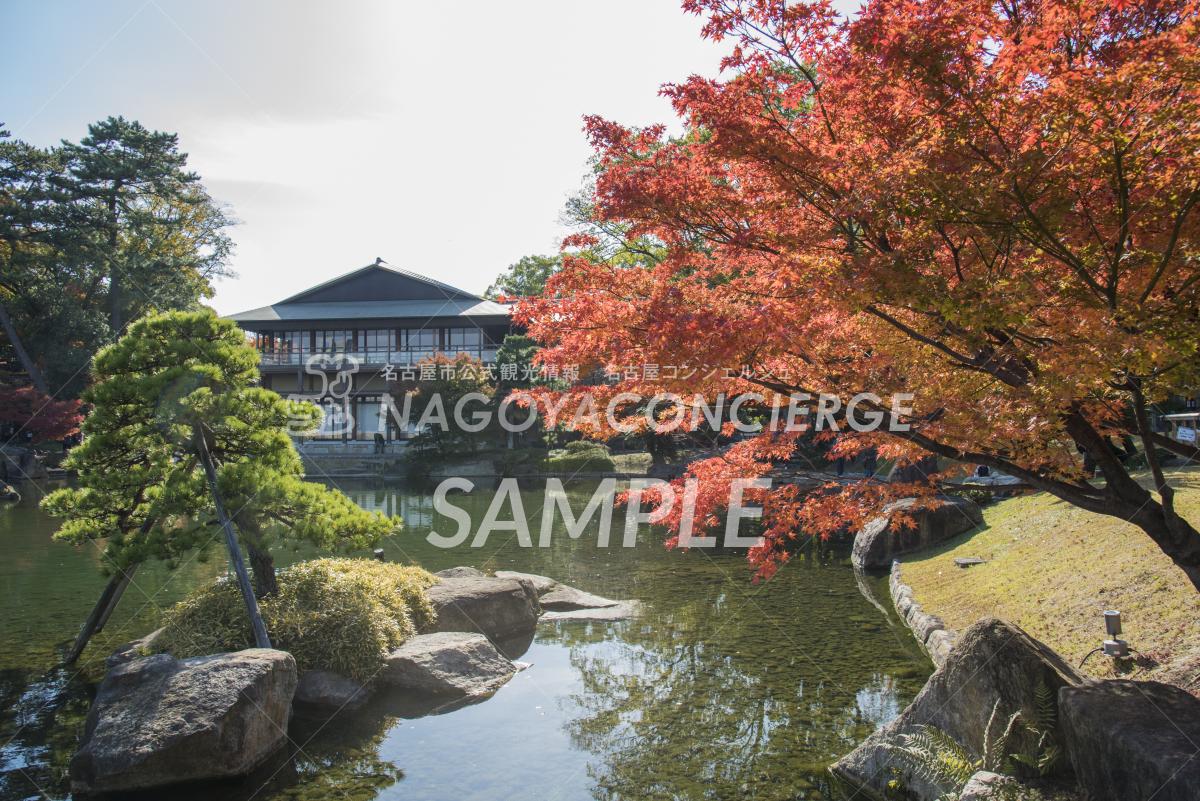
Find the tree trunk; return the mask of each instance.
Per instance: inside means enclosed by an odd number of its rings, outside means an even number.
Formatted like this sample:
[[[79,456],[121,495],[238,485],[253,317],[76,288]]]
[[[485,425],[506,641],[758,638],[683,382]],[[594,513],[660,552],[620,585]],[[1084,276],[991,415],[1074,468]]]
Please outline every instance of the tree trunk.
[[[1196,589],[1200,592],[1200,532],[1184,519],[1174,514],[1157,501],[1151,501],[1127,516],[1119,513],[1113,516],[1126,518],[1145,532],[1159,547],[1186,575]]]
[[[23,368],[29,376],[32,384],[37,391],[46,396],[50,394],[45,378],[38,367],[26,351],[4,304],[0,302],[0,321],[17,357]]]
[[[278,593],[278,585],[273,558],[268,551],[262,550],[247,541],[247,551],[254,576],[257,597],[261,599]]]
[[[124,324],[122,310],[122,287],[120,271],[117,265],[118,228],[117,209],[117,196],[122,189],[119,181],[114,188],[113,192],[108,201],[110,220],[108,262],[109,260],[109,300],[110,322],[113,338],[119,338]]]
[[[265,546],[257,522],[239,514],[237,521],[247,552],[254,577],[256,596],[261,599],[279,592],[273,557]]]

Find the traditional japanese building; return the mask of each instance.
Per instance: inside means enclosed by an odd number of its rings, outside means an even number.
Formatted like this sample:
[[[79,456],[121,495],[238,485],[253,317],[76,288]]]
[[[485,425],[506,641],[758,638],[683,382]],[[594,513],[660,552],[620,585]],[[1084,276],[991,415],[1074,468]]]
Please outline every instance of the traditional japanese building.
[[[261,354],[260,369],[264,386],[285,395],[299,394],[322,403],[327,415],[320,437],[328,439],[372,440],[377,432],[385,431],[390,439],[403,434],[391,420],[380,426],[385,393],[398,400],[419,376],[418,364],[439,353],[453,356],[463,352],[486,364],[494,363],[498,346],[510,329],[510,308],[416,273],[376,262],[264,307],[229,316],[252,336]]]

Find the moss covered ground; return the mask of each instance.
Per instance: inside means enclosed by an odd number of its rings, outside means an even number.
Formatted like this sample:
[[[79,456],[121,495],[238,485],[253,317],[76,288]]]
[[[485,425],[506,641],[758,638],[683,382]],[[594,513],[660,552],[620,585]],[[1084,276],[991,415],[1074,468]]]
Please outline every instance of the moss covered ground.
[[[1099,677],[1151,678],[1175,683],[1200,695],[1200,595],[1185,577],[1143,532],[1125,521],[1084,511],[1043,493],[1003,500],[984,508],[984,526],[926,552],[905,557],[903,576],[924,608],[940,616],[949,627],[960,631],[982,617],[999,617],[1019,625],[1076,665],[1105,638],[1102,611],[1113,608],[1122,611],[1125,638],[1138,653],[1135,661],[1120,667],[1101,655],[1089,657],[1083,672]],[[1192,524],[1200,524],[1200,466],[1167,471],[1172,484],[1177,488],[1177,508]],[[988,562],[964,570],[953,565],[954,557],[979,556]]]

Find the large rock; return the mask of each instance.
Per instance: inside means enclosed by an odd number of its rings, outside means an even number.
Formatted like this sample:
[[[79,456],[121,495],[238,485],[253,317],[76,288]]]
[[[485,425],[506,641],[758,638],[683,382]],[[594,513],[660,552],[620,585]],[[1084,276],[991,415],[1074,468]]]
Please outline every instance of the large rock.
[[[314,710],[327,711],[337,711],[356,708],[366,701],[370,691],[356,681],[340,674],[322,670],[307,670],[300,675],[294,698],[297,703]]]
[[[934,725],[978,756],[982,750],[984,733],[994,706],[999,701],[999,714],[1005,719],[1017,710],[1024,710],[1031,720],[1036,713],[1035,692],[1040,682],[1052,692],[1081,682],[1079,674],[1056,653],[1015,626],[996,619],[981,620],[963,632],[943,665],[934,672],[920,693],[898,717],[875,732],[856,749],[833,765],[832,770],[853,784],[882,796],[895,768],[900,771],[902,782],[921,799],[936,798],[940,791],[903,769],[895,761],[888,746],[897,744],[900,735],[914,733],[919,725]]]
[[[1179,688],[1153,681],[1109,680],[1059,690],[1060,724],[1068,753],[1080,784],[1093,801],[1184,801],[1200,798],[1200,700]]]
[[[110,671],[101,684],[87,720],[84,743],[70,764],[71,786],[75,793],[104,793],[136,790],[189,781],[237,776],[248,773],[284,744],[292,699],[297,680],[296,665],[290,653],[268,649],[249,649],[240,652],[180,660],[163,653],[122,664]]]
[[[983,520],[980,507],[969,499],[955,496],[939,496],[940,505],[936,508],[915,508],[918,502],[915,498],[902,499],[886,506],[883,515],[867,523],[855,536],[851,557],[853,565],[865,569],[888,569],[895,556],[923,549],[951,538],[982,524]],[[906,528],[894,523],[895,515],[905,512],[916,521],[916,528]]]
[[[380,675],[381,682],[405,689],[449,695],[478,697],[492,694],[518,670],[517,666],[499,653],[489,640],[481,634],[458,632],[440,632],[414,636],[388,655],[385,668]]]
[[[540,610],[537,593],[530,582],[510,578],[468,577],[442,578],[438,583],[428,588],[427,592],[437,616],[432,632],[479,632],[492,639],[503,639],[532,630],[536,625]]]

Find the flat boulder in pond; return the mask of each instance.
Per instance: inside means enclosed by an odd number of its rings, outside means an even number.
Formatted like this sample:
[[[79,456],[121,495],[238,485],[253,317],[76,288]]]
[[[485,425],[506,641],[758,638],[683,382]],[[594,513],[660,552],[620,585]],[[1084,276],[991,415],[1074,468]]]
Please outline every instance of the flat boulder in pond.
[[[336,711],[353,709],[365,702],[369,694],[367,688],[352,679],[333,672],[321,670],[307,670],[300,675],[295,694],[295,701],[310,710],[323,711]]]
[[[919,725],[933,725],[978,756],[983,751],[983,737],[994,706],[999,701],[999,719],[1006,720],[1014,711],[1023,710],[1028,719],[1035,719],[1037,689],[1040,684],[1051,692],[1081,683],[1081,676],[1055,652],[1014,625],[995,619],[984,619],[965,630],[943,664],[932,675],[910,705],[898,717],[880,728],[849,754],[834,764],[831,769],[854,785],[882,796],[897,764],[891,748],[899,743],[899,736],[916,732]],[[942,792],[909,770],[901,776],[906,787],[923,801],[937,798]]]
[[[87,720],[84,743],[70,764],[71,786],[74,793],[93,794],[133,791],[183,782],[239,776],[250,772],[284,744],[297,674],[294,658],[286,652],[269,649],[250,649],[233,653],[179,660],[163,653],[127,662],[112,669],[101,683]]]
[[[512,571],[497,570],[494,575],[498,578],[514,579],[524,581],[528,581],[540,597],[558,587],[560,583],[554,579],[542,575]]]
[[[588,607],[545,612],[540,619],[546,621],[566,620],[600,622],[625,620],[636,616],[641,610],[641,602],[634,600],[614,601],[611,605],[599,607]]]
[[[1157,801],[1194,801],[1200,794],[1200,700],[1178,687],[1152,681],[1109,680],[1088,683],[1082,686],[1062,688],[1059,692],[1059,716],[1066,748],[1081,786],[1094,801],[1118,801],[1153,798]]]
[[[620,602],[596,595],[565,585],[560,585],[540,597],[539,602],[543,610],[554,611],[565,611],[587,609],[596,609],[615,606]]]
[[[489,640],[483,634],[460,632],[437,632],[413,637],[389,654],[379,680],[388,685],[410,690],[453,696],[483,697],[495,692],[518,670],[518,666],[499,653]]]
[[[444,578],[428,588],[427,593],[437,616],[432,632],[478,632],[494,640],[508,638],[534,629],[540,612],[537,593],[530,582],[509,578],[464,576]]]
[[[869,570],[889,568],[895,556],[923,549],[956,536],[983,523],[981,507],[969,499],[955,496],[939,496],[940,505],[935,508],[917,508],[917,498],[902,499],[886,506],[883,515],[870,521],[855,535],[851,559],[854,566]],[[914,519],[916,528],[901,527],[895,517],[905,513]]]

